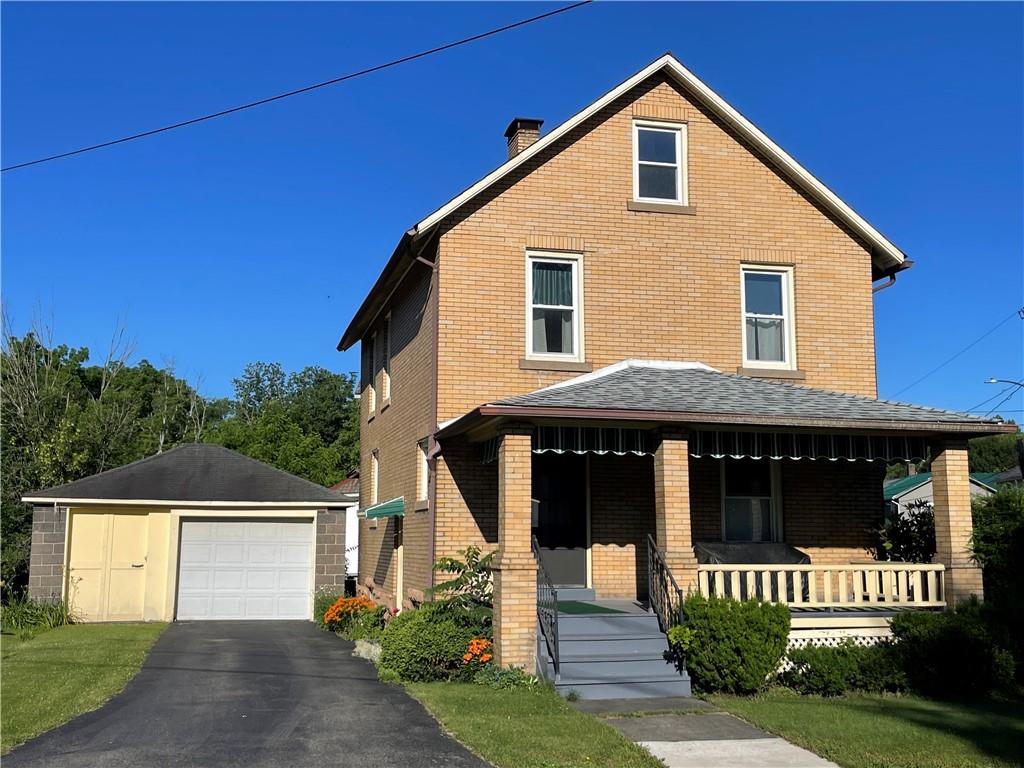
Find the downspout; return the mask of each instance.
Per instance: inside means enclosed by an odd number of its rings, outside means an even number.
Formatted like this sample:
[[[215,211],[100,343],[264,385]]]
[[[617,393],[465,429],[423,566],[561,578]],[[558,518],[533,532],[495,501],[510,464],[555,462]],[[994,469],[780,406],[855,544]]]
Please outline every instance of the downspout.
[[[913,266],[914,262],[908,259],[889,269],[880,276],[880,278],[888,278],[886,282],[879,285],[872,286],[872,295],[890,287],[896,283],[896,277],[897,273]]]

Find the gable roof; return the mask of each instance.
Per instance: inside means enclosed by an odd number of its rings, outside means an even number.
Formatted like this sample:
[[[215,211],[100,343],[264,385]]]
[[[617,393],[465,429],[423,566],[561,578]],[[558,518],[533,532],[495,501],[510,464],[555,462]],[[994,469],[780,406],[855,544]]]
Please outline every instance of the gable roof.
[[[374,317],[366,317],[374,308],[373,298],[386,286],[412,241],[419,241],[429,233],[444,219],[551,145],[620,96],[656,74],[663,73],[672,78],[701,104],[754,146],[781,172],[797,186],[867,242],[879,273],[890,274],[911,265],[903,252],[751,122],[684,66],[671,52],[667,52],[556,127],[529,147],[523,150],[418,222],[406,232],[388,263],[341,338],[338,348],[344,351],[360,338],[365,327]]]
[[[474,416],[515,416],[633,420],[846,429],[869,429],[928,432],[988,433],[1017,430],[1016,426],[963,413],[724,373],[702,364],[665,361],[629,360],[531,392],[482,405],[458,421]],[[442,425],[442,433],[456,431],[455,422]]]
[[[69,483],[26,495],[23,502],[100,501],[176,502],[197,503],[294,504],[316,506],[346,506],[352,504],[344,496],[314,483],[245,456],[222,446],[211,444],[187,444],[141,460]]]
[[[932,478],[932,472],[921,472],[915,475],[911,475],[886,482],[883,487],[883,496],[885,501],[892,501],[930,482]],[[995,490],[994,478],[997,473],[976,472],[969,475],[971,482],[993,491]]]

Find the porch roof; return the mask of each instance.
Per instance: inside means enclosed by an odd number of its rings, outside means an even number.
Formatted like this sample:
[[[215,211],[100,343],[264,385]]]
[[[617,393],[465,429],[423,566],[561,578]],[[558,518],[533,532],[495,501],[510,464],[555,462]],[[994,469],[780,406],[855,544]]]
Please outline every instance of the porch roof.
[[[484,404],[456,420],[443,424],[437,436],[441,438],[465,432],[483,420],[496,417],[684,423],[695,425],[734,425],[738,427],[781,427],[888,432],[983,434],[1017,431],[1017,426],[964,413],[854,395],[724,373],[699,363],[629,360],[533,392]]]

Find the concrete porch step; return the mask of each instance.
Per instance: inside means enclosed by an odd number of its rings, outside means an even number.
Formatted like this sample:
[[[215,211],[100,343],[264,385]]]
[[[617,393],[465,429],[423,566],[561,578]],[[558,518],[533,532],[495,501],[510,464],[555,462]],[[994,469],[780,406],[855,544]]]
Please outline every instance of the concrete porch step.
[[[639,653],[662,653],[668,650],[667,640],[663,634],[655,635],[629,635],[625,636],[589,635],[574,636],[560,639],[559,649],[561,658],[570,655],[611,655],[626,656]]]
[[[594,601],[596,597],[594,589],[590,588],[557,587],[557,592],[559,601]]]
[[[583,680],[613,682],[646,678],[670,677],[679,674],[673,661],[660,657],[652,658],[622,659],[583,659],[575,661],[560,660],[560,676],[562,681]]]
[[[653,614],[624,614],[560,615],[558,619],[559,636],[568,638],[580,635],[644,635],[661,634],[657,617]]]

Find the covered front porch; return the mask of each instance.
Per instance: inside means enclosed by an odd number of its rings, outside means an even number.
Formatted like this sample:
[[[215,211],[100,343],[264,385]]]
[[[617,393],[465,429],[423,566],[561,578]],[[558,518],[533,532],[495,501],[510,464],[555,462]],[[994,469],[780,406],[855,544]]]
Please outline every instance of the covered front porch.
[[[619,381],[604,393],[594,391],[603,379],[589,378],[481,408],[439,431],[442,452],[477,453],[475,473],[494,476],[498,554],[494,569],[496,657],[501,664],[535,668],[538,625],[549,648],[564,614],[556,602],[626,600],[657,615],[662,631],[683,620],[682,599],[689,592],[786,603],[793,610],[795,639],[808,632],[826,638],[854,627],[864,636],[887,632],[887,617],[901,610],[939,610],[981,590],[981,573],[970,558],[971,515],[966,437],[1004,427],[968,417],[710,372],[669,368],[677,380],[634,378],[634,389]],[[882,481],[887,463],[926,459],[932,463],[937,551],[933,564],[881,563],[874,558],[875,534],[883,519]],[[777,400],[776,415],[719,414],[704,399],[700,413],[688,402],[678,410],[616,407],[615,397],[652,397],[652,382],[681,398],[690,384],[740,386],[752,400]]]

